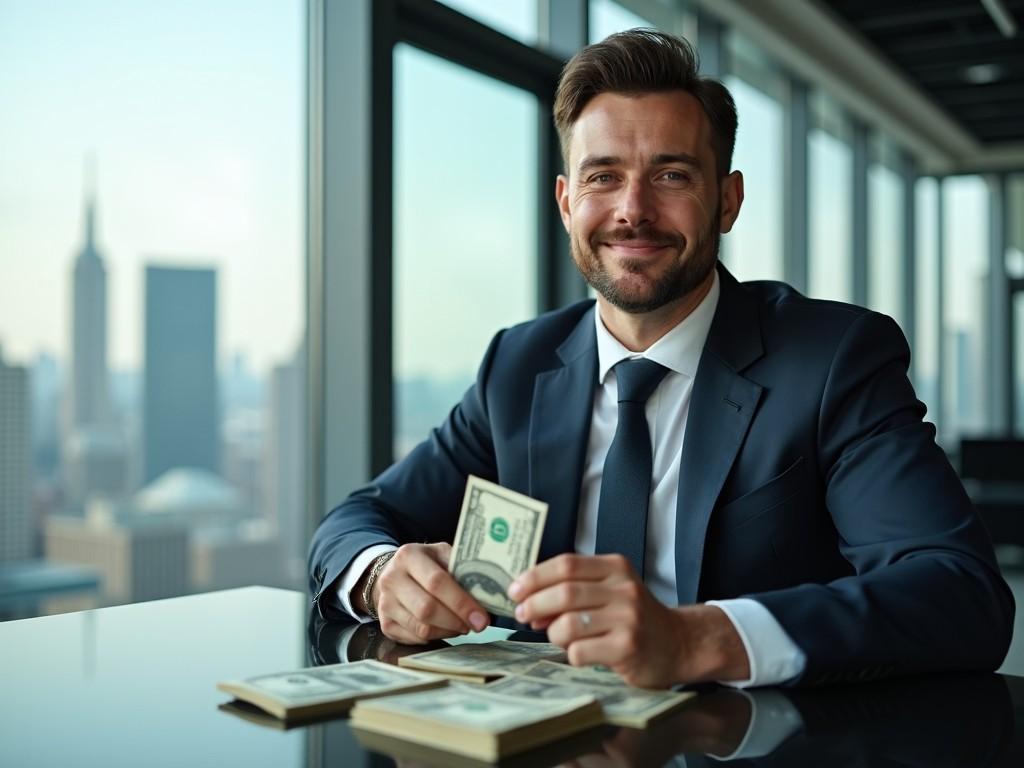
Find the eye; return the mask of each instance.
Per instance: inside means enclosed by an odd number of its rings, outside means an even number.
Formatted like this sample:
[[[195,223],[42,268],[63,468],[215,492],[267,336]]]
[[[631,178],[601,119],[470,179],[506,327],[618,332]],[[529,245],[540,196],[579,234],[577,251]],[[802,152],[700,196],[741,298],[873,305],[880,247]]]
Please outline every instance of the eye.
[[[684,183],[690,180],[689,175],[681,171],[675,170],[666,170],[661,177],[667,181],[679,183]]]
[[[601,184],[605,184],[610,183],[613,179],[612,174],[607,172],[603,172],[592,175],[589,180],[592,183]]]

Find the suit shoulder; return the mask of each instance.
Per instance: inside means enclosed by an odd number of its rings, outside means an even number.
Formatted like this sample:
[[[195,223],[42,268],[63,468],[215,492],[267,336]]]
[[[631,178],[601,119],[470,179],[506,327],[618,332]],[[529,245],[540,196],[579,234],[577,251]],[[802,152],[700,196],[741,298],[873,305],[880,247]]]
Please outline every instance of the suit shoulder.
[[[564,342],[594,305],[594,300],[588,299],[544,313],[533,319],[510,327],[503,332],[502,349],[507,352],[517,348],[531,351],[550,349],[552,353]]]

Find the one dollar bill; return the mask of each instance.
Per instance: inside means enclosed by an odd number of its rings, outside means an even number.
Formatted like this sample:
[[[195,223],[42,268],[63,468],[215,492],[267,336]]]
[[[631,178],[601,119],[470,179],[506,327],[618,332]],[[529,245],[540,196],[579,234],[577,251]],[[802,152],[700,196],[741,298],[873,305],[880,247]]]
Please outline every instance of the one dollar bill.
[[[547,504],[470,474],[468,479],[459,522],[455,537],[449,569],[459,583],[483,606],[496,615],[513,616],[515,605],[507,596],[507,590],[513,580],[536,563],[548,508]]]

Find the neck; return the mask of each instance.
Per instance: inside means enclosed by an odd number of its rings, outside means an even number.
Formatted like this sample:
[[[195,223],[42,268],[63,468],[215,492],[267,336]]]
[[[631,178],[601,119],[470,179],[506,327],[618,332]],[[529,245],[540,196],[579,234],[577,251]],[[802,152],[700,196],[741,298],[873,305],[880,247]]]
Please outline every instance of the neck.
[[[632,352],[643,352],[690,315],[707,295],[711,288],[714,278],[713,269],[704,281],[694,289],[678,299],[650,312],[633,314],[614,306],[599,294],[597,300],[602,321],[607,329],[624,347]]]

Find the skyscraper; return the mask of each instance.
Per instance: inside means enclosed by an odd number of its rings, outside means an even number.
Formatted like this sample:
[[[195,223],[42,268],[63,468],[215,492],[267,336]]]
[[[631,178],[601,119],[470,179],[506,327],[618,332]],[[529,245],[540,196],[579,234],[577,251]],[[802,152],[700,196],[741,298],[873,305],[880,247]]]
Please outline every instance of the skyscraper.
[[[27,559],[34,555],[34,534],[29,493],[30,467],[30,430],[29,423],[30,401],[27,370],[22,367],[5,364],[0,348],[0,562]]]
[[[71,351],[72,360],[68,426],[71,430],[105,423],[108,418],[107,307],[106,270],[96,246],[96,207],[94,195],[90,195],[86,202],[84,221],[84,243],[74,261],[72,278]]]
[[[273,367],[270,389],[270,429],[267,444],[267,505],[281,545],[285,578],[296,584],[301,584],[305,568],[305,555],[308,542],[305,488],[306,454],[305,445],[306,427],[305,396],[306,373],[306,348],[303,342],[290,362]]]
[[[194,467],[216,472],[220,471],[220,447],[216,366],[216,273],[214,269],[147,266],[145,276],[145,335],[143,401],[143,482],[147,484],[168,470],[177,467]]]

